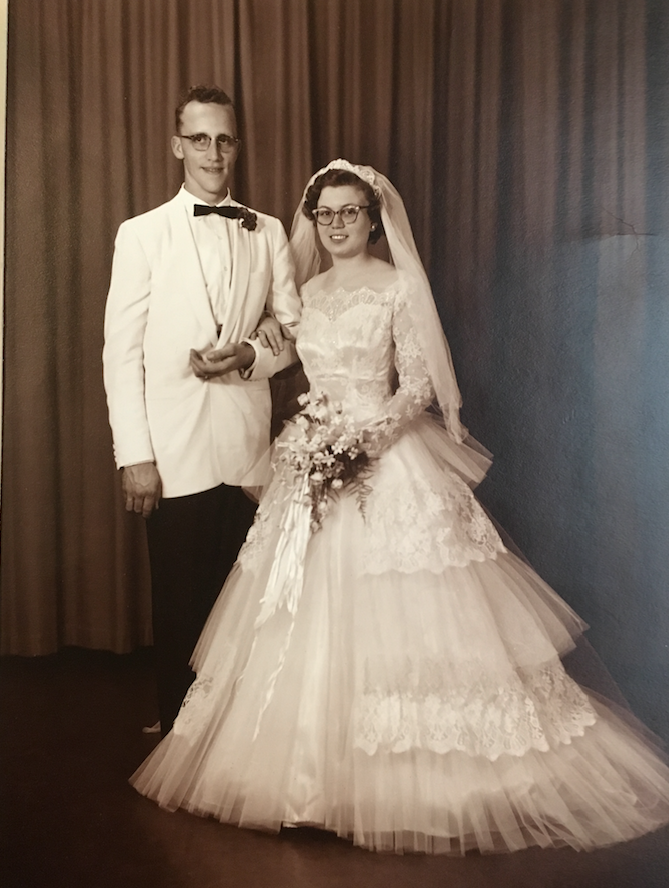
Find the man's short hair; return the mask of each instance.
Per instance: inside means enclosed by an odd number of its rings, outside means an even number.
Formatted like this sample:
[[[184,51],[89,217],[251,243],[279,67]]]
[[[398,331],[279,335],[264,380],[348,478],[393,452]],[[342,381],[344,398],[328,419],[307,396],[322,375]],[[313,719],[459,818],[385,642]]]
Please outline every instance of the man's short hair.
[[[211,86],[197,85],[189,88],[182,98],[175,111],[175,118],[176,132],[178,133],[182,122],[181,117],[183,111],[186,105],[193,101],[204,103],[214,103],[223,106],[228,106],[232,107],[234,112],[234,106],[231,99],[223,90],[216,86]]]

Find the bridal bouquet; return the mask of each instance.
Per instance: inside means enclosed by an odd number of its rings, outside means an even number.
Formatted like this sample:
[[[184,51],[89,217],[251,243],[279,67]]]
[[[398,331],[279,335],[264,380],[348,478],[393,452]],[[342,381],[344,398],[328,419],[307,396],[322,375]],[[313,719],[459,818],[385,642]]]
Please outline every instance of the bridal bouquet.
[[[318,531],[328,510],[329,504],[343,489],[350,489],[355,491],[359,509],[364,514],[365,503],[370,490],[366,482],[371,472],[372,460],[363,448],[363,431],[355,429],[351,420],[344,415],[341,406],[324,394],[303,394],[299,399],[302,409],[292,420],[289,431],[285,438],[277,443],[279,458],[286,462],[296,475],[303,478],[303,487],[310,510],[310,528],[312,532]]]

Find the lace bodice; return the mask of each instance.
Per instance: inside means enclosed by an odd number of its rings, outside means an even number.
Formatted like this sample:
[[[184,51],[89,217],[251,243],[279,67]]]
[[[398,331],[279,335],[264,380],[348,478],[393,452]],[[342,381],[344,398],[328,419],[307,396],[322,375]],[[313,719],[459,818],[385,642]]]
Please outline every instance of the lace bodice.
[[[406,283],[402,278],[381,292],[364,286],[351,292],[341,288],[328,292],[321,290],[311,294],[303,291],[304,308],[297,343],[297,349],[313,390],[326,392],[334,401],[341,402],[345,412],[373,433],[378,449],[383,449],[394,440],[405,426],[425,409],[433,395],[428,373],[406,305]]]
[[[433,394],[428,372],[406,307],[407,281],[403,277],[380,292],[367,286],[354,290],[302,292],[304,307],[296,345],[313,391],[327,393],[362,430],[371,456],[376,458],[365,504],[365,573],[378,575],[390,570],[409,572],[423,570],[438,573],[448,566],[461,566],[495,557],[505,546],[466,483],[440,462],[436,464],[423,443],[427,420],[421,417]],[[285,508],[276,506],[277,500],[287,504],[294,496],[295,477],[279,459],[275,464],[276,472],[267,496],[263,498],[239,560],[247,569],[257,569],[270,543],[283,526]]]

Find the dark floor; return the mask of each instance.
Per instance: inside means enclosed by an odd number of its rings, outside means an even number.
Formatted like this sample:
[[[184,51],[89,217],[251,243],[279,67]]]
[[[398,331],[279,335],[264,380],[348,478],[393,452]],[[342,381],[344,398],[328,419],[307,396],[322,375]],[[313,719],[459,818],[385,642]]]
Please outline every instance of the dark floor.
[[[603,888],[669,888],[669,829],[596,854],[535,850],[509,855],[457,858],[381,855],[360,850],[330,835],[310,830],[288,830],[277,836],[241,830],[180,812],[169,814],[134,792],[126,780],[157,740],[142,733],[140,728],[155,718],[150,651],[125,656],[70,650],[56,656],[31,660],[10,658],[2,662],[0,751],[2,755],[2,857],[0,863],[0,884],[5,888],[155,888],[331,888],[335,886],[374,888]]]

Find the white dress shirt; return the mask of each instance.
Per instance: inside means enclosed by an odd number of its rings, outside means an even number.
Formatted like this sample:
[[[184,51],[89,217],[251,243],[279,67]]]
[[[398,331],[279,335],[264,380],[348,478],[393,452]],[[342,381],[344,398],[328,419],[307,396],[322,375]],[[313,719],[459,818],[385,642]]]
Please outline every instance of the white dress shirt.
[[[240,221],[213,214],[194,217],[194,206],[205,202],[195,197],[182,186],[180,192],[181,197],[188,210],[189,223],[192,231],[214,316],[219,327],[222,323],[225,313],[232,273],[231,250],[229,232],[229,225],[238,225]],[[230,191],[217,206],[227,206],[231,204]]]

